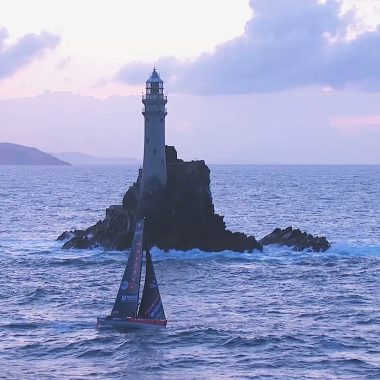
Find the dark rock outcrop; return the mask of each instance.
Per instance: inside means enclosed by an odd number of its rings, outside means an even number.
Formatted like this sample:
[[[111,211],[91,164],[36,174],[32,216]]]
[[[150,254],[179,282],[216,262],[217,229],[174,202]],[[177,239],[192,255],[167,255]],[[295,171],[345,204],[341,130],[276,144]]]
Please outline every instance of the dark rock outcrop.
[[[325,237],[316,237],[291,227],[284,229],[277,228],[273,232],[257,242],[255,238],[242,233],[234,233],[226,229],[223,217],[215,213],[210,188],[210,171],[204,161],[197,161],[185,162],[177,158],[177,153],[174,147],[167,147],[166,152],[168,182],[165,190],[147,193],[141,200],[140,188],[142,173],[141,168],[136,182],[129,188],[124,197],[121,205],[110,206],[106,211],[106,218],[85,230],[67,231],[60,235],[58,240],[68,240],[64,243],[63,248],[87,249],[100,246],[108,250],[123,250],[130,247],[133,236],[134,223],[137,215],[145,215],[146,219],[145,225],[150,244],[165,250],[173,249],[186,250],[197,248],[204,251],[216,251],[230,250],[240,252],[258,250],[262,250],[264,245],[277,244],[292,247],[295,251],[309,250],[317,252],[324,252],[331,246]]]
[[[327,250],[330,246],[330,244],[325,237],[314,236],[305,232],[302,232],[298,229],[293,229],[292,227],[288,227],[284,229],[277,228],[271,233],[267,235],[259,241],[263,246],[269,245],[273,244],[282,245],[293,247],[293,250],[298,251],[309,250],[317,252],[323,252]]]
[[[58,239],[63,240],[69,238],[62,248],[88,248],[100,246],[110,250],[122,250],[130,247],[133,235],[133,222],[137,214],[146,216],[146,229],[150,244],[165,250],[173,249],[186,250],[197,248],[204,251],[216,251],[231,250],[240,252],[251,251],[255,249],[262,250],[261,244],[257,242],[255,238],[242,233],[234,233],[226,229],[223,217],[215,213],[210,188],[210,171],[204,161],[197,161],[185,162],[177,158],[177,153],[174,147],[166,147],[168,182],[164,191],[148,194],[139,202],[141,175],[141,169],[137,181],[129,188],[123,199],[122,205],[107,208],[105,219],[83,231],[64,232]]]

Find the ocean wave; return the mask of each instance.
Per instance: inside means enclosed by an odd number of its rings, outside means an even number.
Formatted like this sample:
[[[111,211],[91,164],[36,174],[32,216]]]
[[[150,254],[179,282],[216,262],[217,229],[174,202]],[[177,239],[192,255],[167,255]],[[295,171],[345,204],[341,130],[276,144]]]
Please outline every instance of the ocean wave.
[[[10,323],[2,323],[0,326],[3,329],[27,330],[31,330],[40,328],[40,325],[36,322],[12,322]]]
[[[362,244],[356,244],[345,241],[339,241],[334,243],[330,249],[326,253],[330,255],[335,254],[339,256],[350,256],[354,257],[367,256],[373,256],[377,257],[380,256],[380,245],[376,244],[370,244],[366,245]]]
[[[380,257],[380,245],[358,245],[344,241],[340,241],[333,244],[330,249],[323,253],[311,252],[305,250],[300,252],[294,251],[289,247],[275,245],[265,246],[263,252],[256,251],[239,253],[233,251],[211,252],[205,252],[198,249],[194,249],[187,251],[174,250],[164,251],[155,247],[151,249],[152,257],[155,262],[168,261],[197,261],[202,262],[206,261],[223,262],[247,262],[266,263],[275,265],[278,264],[292,263],[296,265],[314,265],[335,266],[339,260],[351,259],[365,257]],[[100,247],[89,250],[64,250],[56,245],[40,250],[20,249],[15,252],[16,257],[27,260],[28,255],[36,256],[47,261],[51,265],[63,266],[68,265],[79,265],[81,266],[103,264],[110,264],[116,262],[125,262],[128,257],[129,251],[106,251]]]
[[[274,264],[278,263],[281,264],[285,262],[312,262],[316,260],[324,262],[326,266],[333,265],[335,260],[344,259],[348,257],[364,257],[369,256],[380,257],[380,245],[354,245],[343,242],[339,242],[332,245],[330,249],[323,253],[311,252],[305,250],[300,252],[294,251],[289,247],[271,245],[264,248],[263,252],[255,251],[251,253],[246,252],[242,253],[230,251],[214,252],[204,252],[198,249],[194,249],[189,251],[184,251],[172,250],[165,252],[156,248],[151,249],[154,261],[179,260],[179,261],[194,260],[213,260],[251,262],[265,262]]]

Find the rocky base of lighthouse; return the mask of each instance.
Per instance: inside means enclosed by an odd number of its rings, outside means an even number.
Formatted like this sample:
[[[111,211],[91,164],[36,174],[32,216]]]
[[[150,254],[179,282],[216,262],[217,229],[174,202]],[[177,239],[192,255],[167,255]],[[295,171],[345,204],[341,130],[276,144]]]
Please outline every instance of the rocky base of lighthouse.
[[[166,188],[160,193],[148,195],[142,201],[146,218],[146,231],[150,244],[164,250],[176,249],[184,251],[194,249],[212,252],[228,250],[240,252],[246,251],[261,250],[266,243],[275,243],[287,245],[288,241],[284,242],[284,233],[281,240],[266,237],[260,243],[253,237],[242,233],[232,232],[227,229],[222,216],[215,213],[210,188],[210,171],[204,161],[196,161],[186,162],[178,160],[174,147],[167,147],[167,168],[168,182]],[[133,222],[138,212],[138,195],[140,191],[141,175],[140,171],[137,181],[129,188],[123,199],[122,205],[108,207],[106,211],[106,218],[85,230],[66,231],[57,240],[68,240],[64,243],[63,248],[91,248],[100,246],[108,250],[123,250],[130,247],[133,235]],[[325,238],[327,244],[323,247],[316,245],[316,239],[323,239],[309,235],[302,245],[295,240],[297,236],[293,236],[291,241],[294,246],[307,248],[318,251],[326,250],[329,245]]]

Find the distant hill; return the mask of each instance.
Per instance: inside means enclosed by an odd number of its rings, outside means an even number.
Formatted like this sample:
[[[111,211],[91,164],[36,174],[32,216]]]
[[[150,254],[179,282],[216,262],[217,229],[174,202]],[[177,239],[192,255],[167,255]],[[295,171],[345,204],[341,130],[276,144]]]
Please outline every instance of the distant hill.
[[[53,155],[73,165],[137,165],[141,163],[141,161],[137,159],[133,158],[127,158],[129,157],[122,158],[114,157],[116,158],[94,156],[81,153],[73,152],[63,152],[61,153],[53,153]]]
[[[35,148],[9,143],[0,143],[0,165],[70,165],[69,163],[61,160],[57,158],[50,154],[41,151]]]

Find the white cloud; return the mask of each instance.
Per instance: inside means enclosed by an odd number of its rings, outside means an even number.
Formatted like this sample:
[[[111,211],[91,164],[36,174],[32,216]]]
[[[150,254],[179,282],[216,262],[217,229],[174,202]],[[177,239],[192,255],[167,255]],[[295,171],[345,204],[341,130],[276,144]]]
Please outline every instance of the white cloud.
[[[34,34],[30,33],[20,37],[14,44],[5,44],[9,36],[6,29],[0,27],[0,79],[11,76],[13,73],[26,66],[39,57],[48,49],[54,49],[58,44],[60,40],[58,36],[52,34],[47,32],[43,32],[39,34]]]
[[[170,88],[178,92],[204,94],[233,94],[280,91],[293,88],[311,86],[329,87],[335,89],[353,88],[370,91],[380,91],[380,27],[358,34],[353,38],[351,28],[357,20],[354,11],[342,13],[341,3],[334,0],[327,0],[323,3],[316,0],[251,0],[253,18],[246,24],[245,33],[239,37],[219,45],[213,53],[205,53],[194,60],[180,61],[173,57],[165,57],[156,62]],[[142,72],[146,72],[153,64],[136,62],[127,64],[118,71],[116,79],[130,84],[142,80]]]

